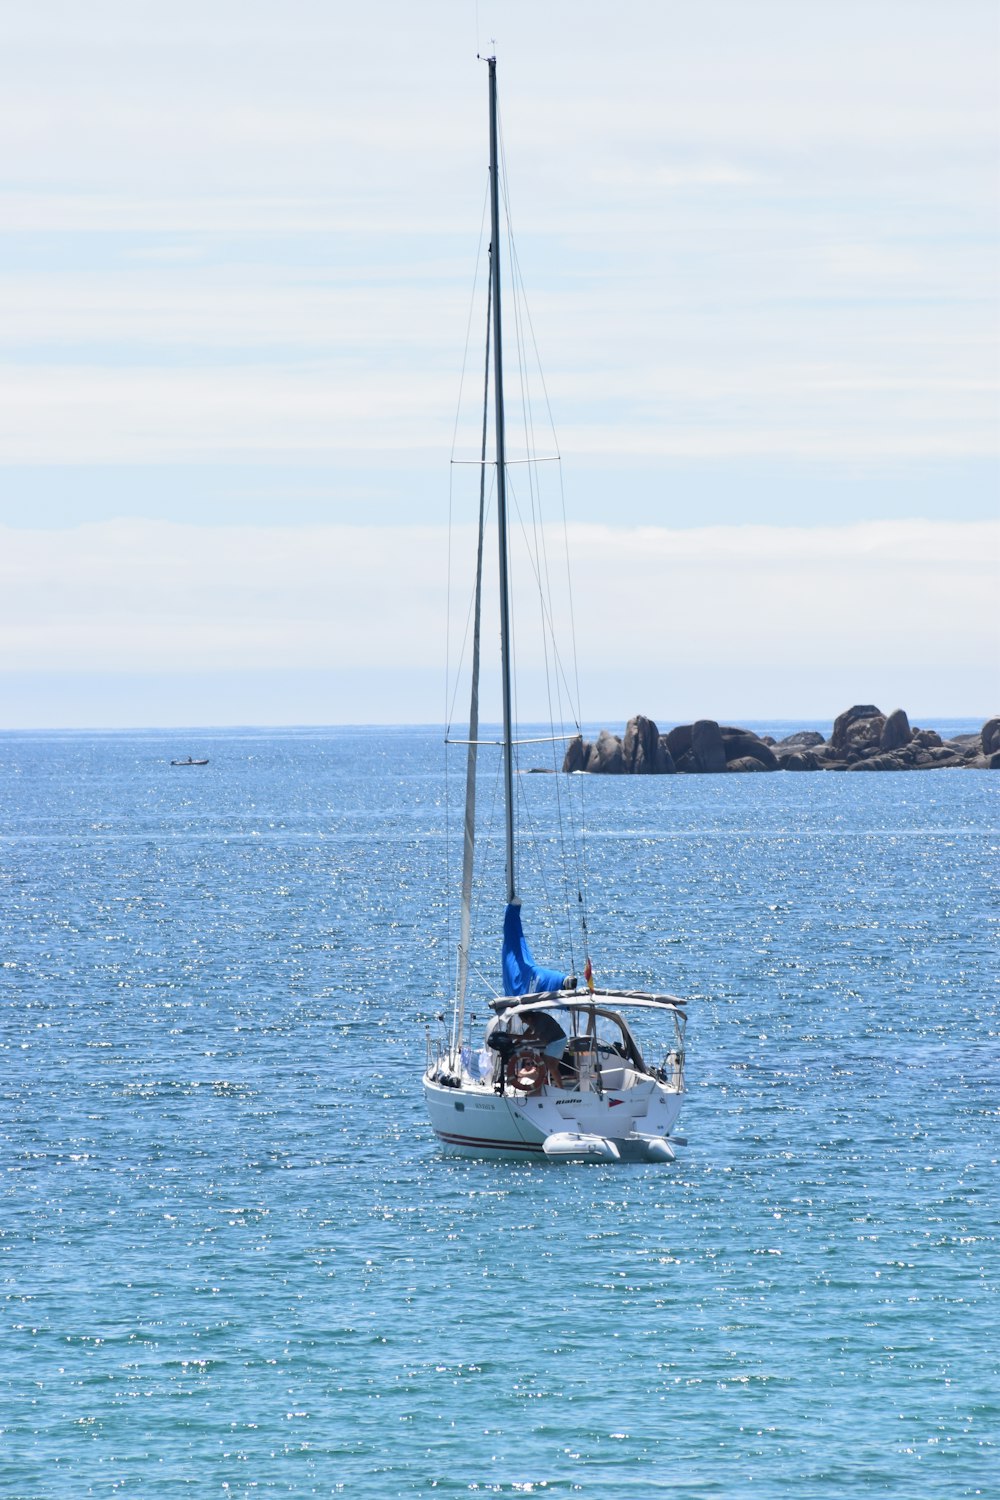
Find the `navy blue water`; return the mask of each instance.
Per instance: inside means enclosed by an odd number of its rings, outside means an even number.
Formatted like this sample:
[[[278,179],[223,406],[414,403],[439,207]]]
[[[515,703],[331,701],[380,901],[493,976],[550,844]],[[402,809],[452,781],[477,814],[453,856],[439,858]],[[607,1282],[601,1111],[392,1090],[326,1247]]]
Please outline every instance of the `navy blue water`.
[[[969,1496],[1000,1491],[996,925],[999,776],[987,772],[587,780],[593,943],[598,978],[691,995],[686,1146],[672,1167],[486,1163],[452,1158],[430,1136],[419,1089],[425,1026],[447,988],[440,736],[427,730],[175,734],[7,735],[1,738],[3,969],[0,1242],[0,1494],[13,1497],[350,1494],[354,1500],[480,1494],[602,1497]],[[211,755],[207,769],[171,770],[166,761],[190,750]]]

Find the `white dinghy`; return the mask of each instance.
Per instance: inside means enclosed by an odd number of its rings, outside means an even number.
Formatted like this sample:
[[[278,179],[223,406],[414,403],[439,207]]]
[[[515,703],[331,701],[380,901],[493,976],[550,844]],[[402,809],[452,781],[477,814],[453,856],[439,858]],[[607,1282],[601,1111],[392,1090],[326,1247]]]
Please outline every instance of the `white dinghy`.
[[[428,1029],[424,1090],[432,1126],[439,1139],[463,1153],[601,1162],[673,1160],[678,1138],[672,1135],[684,1094],[684,1001],[674,996],[595,988],[590,957],[581,882],[576,899],[581,915],[585,987],[578,988],[572,969],[550,969],[535,963],[523,931],[517,876],[518,845],[515,794],[517,739],[513,714],[507,455],[504,407],[501,290],[500,163],[495,59],[489,58],[490,206],[491,239],[485,394],[479,469],[479,533],[472,622],[471,700],[467,746],[461,916],[454,1008],[450,1026],[435,1040]],[[504,991],[484,1003],[493,1012],[482,1045],[474,1047],[466,1025],[476,842],[477,755],[479,739],[479,678],[487,470],[495,479],[502,728],[501,738],[506,897],[501,960]],[[655,1060],[644,1056],[632,1032],[631,1021],[654,1023],[659,1039]],[[492,340],[493,456],[487,455]],[[548,564],[536,569],[539,581]]]

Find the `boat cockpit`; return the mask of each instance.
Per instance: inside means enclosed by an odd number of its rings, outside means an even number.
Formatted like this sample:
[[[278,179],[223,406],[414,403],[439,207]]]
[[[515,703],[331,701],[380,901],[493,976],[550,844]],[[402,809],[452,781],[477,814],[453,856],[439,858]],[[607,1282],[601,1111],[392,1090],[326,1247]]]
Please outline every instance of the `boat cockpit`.
[[[520,1000],[505,997],[491,1003],[498,1015],[488,1028],[485,1049],[479,1060],[481,1078],[503,1094],[509,1088],[532,1094],[548,1083],[565,1092],[618,1092],[655,1079],[671,1088],[683,1088],[683,1029],[686,1018],[680,1001],[667,997],[612,993],[616,1004],[638,1005],[669,1012],[674,1022],[673,1035],[659,1066],[648,1066],[625,1020],[618,1010],[598,1003],[596,996],[587,1000],[564,994]]]

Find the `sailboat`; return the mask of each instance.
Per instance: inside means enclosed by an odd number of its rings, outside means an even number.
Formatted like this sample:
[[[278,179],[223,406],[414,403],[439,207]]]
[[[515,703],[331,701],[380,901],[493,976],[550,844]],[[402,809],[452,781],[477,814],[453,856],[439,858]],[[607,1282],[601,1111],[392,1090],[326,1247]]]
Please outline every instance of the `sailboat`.
[[[512,634],[501,286],[500,177],[496,60],[488,57],[491,238],[485,396],[480,474],[491,466],[495,476],[497,551],[499,570],[500,666],[506,903],[500,931],[502,988],[486,1001],[491,1014],[481,1046],[474,1046],[466,1022],[476,830],[477,754],[479,739],[479,650],[483,563],[484,489],[480,483],[480,522],[474,609],[472,684],[467,751],[461,919],[454,1005],[450,1026],[435,1039],[428,1028],[423,1088],[432,1127],[440,1140],[464,1155],[565,1160],[670,1162],[681,1139],[672,1134],[684,1094],[685,1001],[671,995],[598,988],[588,950],[581,988],[571,971],[536,964],[524,931],[517,875],[515,801],[517,733],[513,715]],[[656,1061],[646,1059],[632,1028],[653,1021],[660,1042]],[[486,448],[491,336],[494,452],[488,465]]]

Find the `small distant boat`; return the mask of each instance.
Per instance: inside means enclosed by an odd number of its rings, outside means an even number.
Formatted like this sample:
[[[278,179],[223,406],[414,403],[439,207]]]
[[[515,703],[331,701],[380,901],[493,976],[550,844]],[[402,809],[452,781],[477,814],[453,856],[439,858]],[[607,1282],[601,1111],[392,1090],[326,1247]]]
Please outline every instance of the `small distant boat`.
[[[208,758],[195,758],[188,756],[187,758],[171,760],[170,764],[175,767],[184,766],[203,766],[209,763]]]

